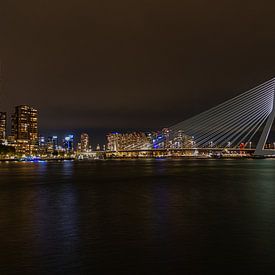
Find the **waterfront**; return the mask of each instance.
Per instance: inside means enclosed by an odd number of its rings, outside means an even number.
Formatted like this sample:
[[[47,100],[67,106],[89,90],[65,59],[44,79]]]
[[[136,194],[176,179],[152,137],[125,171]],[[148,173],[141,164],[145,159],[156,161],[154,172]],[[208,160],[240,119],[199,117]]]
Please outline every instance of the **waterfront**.
[[[257,160],[253,159],[231,160],[151,160],[120,160],[45,162],[35,163],[21,162],[0,163],[0,242],[0,274],[24,273],[49,274],[59,273],[72,274],[86,273],[103,274],[150,274],[201,273],[217,271],[221,274],[228,273],[232,274],[271,273],[275,266],[274,260],[275,250],[275,221],[274,217],[275,205],[275,159]]]

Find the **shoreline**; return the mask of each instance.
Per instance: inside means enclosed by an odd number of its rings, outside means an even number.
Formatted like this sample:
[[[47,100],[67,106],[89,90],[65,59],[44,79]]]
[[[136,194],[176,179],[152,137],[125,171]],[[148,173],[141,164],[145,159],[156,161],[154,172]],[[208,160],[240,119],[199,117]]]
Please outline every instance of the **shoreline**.
[[[85,159],[69,158],[53,158],[29,159],[22,159],[18,158],[12,159],[0,159],[0,162],[59,162],[68,161],[87,162],[92,161],[113,160],[230,160],[251,159],[275,159],[275,157],[273,156],[220,156],[218,157],[214,156],[210,157],[202,156],[171,156],[167,157],[166,156],[162,157],[127,157],[105,158],[89,158]]]

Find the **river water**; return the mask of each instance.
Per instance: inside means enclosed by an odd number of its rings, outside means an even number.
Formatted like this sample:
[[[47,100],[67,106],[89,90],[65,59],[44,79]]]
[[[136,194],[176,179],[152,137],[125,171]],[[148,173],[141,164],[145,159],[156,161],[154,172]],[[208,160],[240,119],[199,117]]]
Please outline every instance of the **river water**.
[[[86,162],[76,162],[0,163],[0,274],[159,274],[211,274],[215,272],[222,274],[274,274],[275,262],[275,160],[245,160],[105,160]]]

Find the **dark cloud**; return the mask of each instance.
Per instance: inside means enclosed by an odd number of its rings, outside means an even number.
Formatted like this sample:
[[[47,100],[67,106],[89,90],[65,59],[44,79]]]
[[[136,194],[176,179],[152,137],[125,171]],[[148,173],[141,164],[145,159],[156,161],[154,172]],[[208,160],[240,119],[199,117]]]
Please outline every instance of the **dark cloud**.
[[[0,2],[0,56],[5,68],[5,94],[1,96],[0,108],[11,111],[13,106],[19,104],[32,104],[40,110],[40,130],[91,128],[157,128],[173,124],[223,101],[270,78],[275,75],[275,23],[274,19],[275,5],[273,1],[176,1],[149,0],[145,1],[118,0],[92,1],[77,0],[33,1],[10,0]]]

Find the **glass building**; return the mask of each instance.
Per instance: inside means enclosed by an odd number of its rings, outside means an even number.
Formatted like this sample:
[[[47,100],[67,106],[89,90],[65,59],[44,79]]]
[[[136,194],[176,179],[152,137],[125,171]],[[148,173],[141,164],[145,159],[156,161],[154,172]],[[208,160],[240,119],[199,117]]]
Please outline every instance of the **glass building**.
[[[65,137],[63,141],[63,146],[67,153],[68,152],[73,152],[74,150],[74,137],[73,135],[69,135]]]

